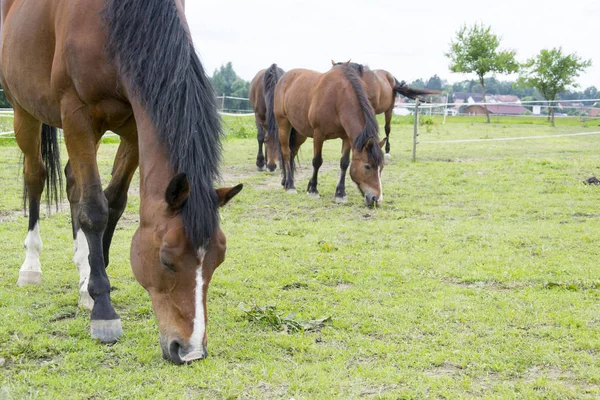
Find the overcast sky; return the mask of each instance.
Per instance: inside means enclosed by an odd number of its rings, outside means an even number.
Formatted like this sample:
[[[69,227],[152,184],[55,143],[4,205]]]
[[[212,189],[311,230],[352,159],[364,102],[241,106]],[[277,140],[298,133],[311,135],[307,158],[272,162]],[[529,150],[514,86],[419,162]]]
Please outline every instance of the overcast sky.
[[[491,26],[493,31],[501,37],[501,48],[516,49],[519,62],[538,54],[541,49],[562,46],[563,50],[592,60],[593,65],[577,80],[582,88],[594,85],[600,89],[600,0],[489,0],[485,1],[411,0],[278,0],[187,0],[186,15],[196,48],[209,75],[221,65],[231,61],[235,70],[243,79],[251,80],[257,71],[275,62],[284,69],[303,68],[325,71],[329,69],[331,59],[341,61],[350,59],[377,68],[389,70],[400,80],[427,79],[435,74],[451,82],[472,78],[475,76],[452,74],[448,68],[448,60],[444,55],[457,30],[464,24],[483,23]],[[501,79],[515,79],[515,77],[496,76]]]

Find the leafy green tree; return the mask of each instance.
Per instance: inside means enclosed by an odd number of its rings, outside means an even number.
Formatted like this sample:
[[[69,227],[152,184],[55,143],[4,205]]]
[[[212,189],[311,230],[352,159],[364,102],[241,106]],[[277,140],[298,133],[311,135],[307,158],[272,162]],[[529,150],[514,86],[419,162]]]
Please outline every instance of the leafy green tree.
[[[419,89],[425,89],[426,85],[423,79],[418,79],[413,81],[407,86],[413,87]]]
[[[500,51],[498,48],[500,44],[500,38],[491,31],[491,27],[477,24],[470,27],[464,25],[456,34],[455,40],[451,41],[451,47],[449,52],[445,54],[450,60],[450,71],[457,73],[475,73],[477,76],[481,85],[484,103],[486,91],[484,77],[490,73],[509,73],[516,72],[519,66],[515,59],[515,50],[509,50]],[[489,112],[486,105],[485,107],[487,118],[487,122],[490,123]]]
[[[217,96],[226,96],[244,98],[248,98],[249,82],[244,80],[238,76],[234,70],[231,62],[228,63],[215,70],[211,79],[214,88]],[[226,99],[221,101],[225,109],[240,110],[249,110],[249,101],[230,99]]]
[[[591,65],[591,61],[582,59],[575,54],[563,54],[561,47],[549,50],[544,49],[536,56],[526,61],[521,67],[518,83],[523,86],[535,87],[544,98],[549,101],[556,100],[559,93],[564,92],[569,86],[577,87],[575,80],[581,72]],[[554,107],[550,106],[549,111],[552,126],[555,126],[554,117]]]
[[[428,89],[441,91],[443,88],[443,83],[440,77],[436,74],[428,80],[426,85],[425,88]]]
[[[588,99],[594,99],[598,98],[598,89],[594,86],[593,86],[586,88],[583,92],[583,98]]]

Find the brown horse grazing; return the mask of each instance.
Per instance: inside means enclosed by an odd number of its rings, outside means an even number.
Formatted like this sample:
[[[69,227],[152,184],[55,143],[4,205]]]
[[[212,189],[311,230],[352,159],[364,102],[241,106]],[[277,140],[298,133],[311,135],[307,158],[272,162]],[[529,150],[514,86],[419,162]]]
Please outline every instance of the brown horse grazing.
[[[391,157],[389,137],[391,129],[390,125],[395,103],[396,93],[412,99],[418,99],[425,101],[424,95],[440,94],[441,92],[433,90],[417,89],[406,86],[404,81],[400,82],[389,72],[381,69],[371,70],[366,66],[356,63],[349,63],[349,65],[357,71],[365,84],[368,99],[374,110],[376,115],[384,113],[385,117],[385,132],[386,136],[385,157],[387,158]],[[332,60],[332,66],[343,64]]]
[[[82,291],[92,297],[82,301],[92,306],[90,329],[92,337],[104,342],[115,342],[122,333],[120,320],[111,303],[109,279],[106,272],[110,244],[115,227],[125,207],[128,188],[138,164],[140,172],[140,223],[131,244],[131,264],[135,277],[149,293],[159,325],[161,345],[164,357],[176,363],[188,362],[206,357],[206,294],[213,272],[225,257],[225,236],[219,226],[218,209],[241,190],[241,186],[215,190],[212,185],[218,175],[221,129],[214,93],[193,47],[184,14],[183,0],[107,0],[61,1],[2,0],[1,84],[14,108],[15,136],[25,158],[25,180],[30,206],[29,232],[25,241],[26,258],[19,275],[19,284],[37,283],[41,280],[39,219],[39,203],[47,173],[43,159],[56,156],[51,126],[63,128],[69,159],[66,169],[68,198],[71,204],[73,232],[76,245],[75,260],[80,271]],[[109,185],[103,192],[96,160],[96,149],[105,130],[117,132],[121,139]]]
[[[269,68],[259,71],[250,83],[249,94],[250,103],[254,111],[257,131],[258,150],[256,164],[259,170],[263,170],[265,163],[265,157],[263,154],[263,143],[266,143],[265,150],[267,158],[267,167],[270,172],[274,171],[278,167],[276,163],[280,153],[280,146],[278,133],[273,134],[269,134],[267,120],[273,117],[272,109],[273,99],[271,95],[270,99],[266,94],[273,93],[272,89],[275,85],[279,78],[286,72],[273,63]]]
[[[284,178],[282,183],[287,191],[295,192],[293,154],[307,137],[313,138],[314,151],[313,166],[313,176],[309,182],[307,191],[310,196],[318,196],[317,183],[318,170],[322,164],[322,148],[325,140],[338,138],[342,139],[341,176],[335,192],[335,201],[342,202],[346,200],[345,185],[345,177],[349,164],[351,178],[358,186],[368,206],[380,205],[383,199],[381,180],[381,174],[383,167],[383,154],[380,148],[384,142],[378,143],[378,125],[359,76],[348,64],[342,64],[323,74],[315,71],[296,69],[289,71],[282,76],[275,87],[274,100],[274,113],[279,132],[283,158],[282,167]],[[298,137],[295,145],[289,146],[293,130],[297,131]],[[352,148],[352,160],[350,164],[350,152]]]

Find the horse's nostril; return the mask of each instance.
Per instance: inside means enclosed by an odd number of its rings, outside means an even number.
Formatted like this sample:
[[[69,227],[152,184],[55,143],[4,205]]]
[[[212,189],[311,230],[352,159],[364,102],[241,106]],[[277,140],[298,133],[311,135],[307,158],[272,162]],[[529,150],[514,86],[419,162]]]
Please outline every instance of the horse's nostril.
[[[371,200],[374,204],[375,203],[378,201],[378,197],[376,196],[372,196]]]
[[[184,361],[180,359],[179,353],[181,346],[181,345],[178,340],[173,340],[169,345],[169,360],[177,364],[182,364],[183,362]]]

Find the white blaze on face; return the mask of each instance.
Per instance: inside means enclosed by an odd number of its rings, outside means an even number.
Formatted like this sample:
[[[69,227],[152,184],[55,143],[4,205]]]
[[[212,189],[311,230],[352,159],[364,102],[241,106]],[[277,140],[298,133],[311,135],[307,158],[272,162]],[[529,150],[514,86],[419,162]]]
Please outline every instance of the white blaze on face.
[[[41,238],[39,231],[39,222],[37,222],[33,230],[29,231],[24,242],[24,246],[26,250],[26,256],[25,260],[20,269],[20,271],[37,271],[41,272],[40,255],[43,246]]]
[[[382,170],[380,168],[378,171],[379,186],[380,192],[379,199],[378,203],[381,203],[383,199],[383,192],[382,185],[381,174]]]
[[[193,331],[190,340],[190,345],[193,351],[203,351],[203,341],[206,329],[204,306],[204,292],[203,290],[204,282],[202,274],[203,269],[202,267],[206,251],[203,249],[198,249],[198,256],[200,263],[197,270],[196,277],[195,302],[195,317],[193,323]]]

